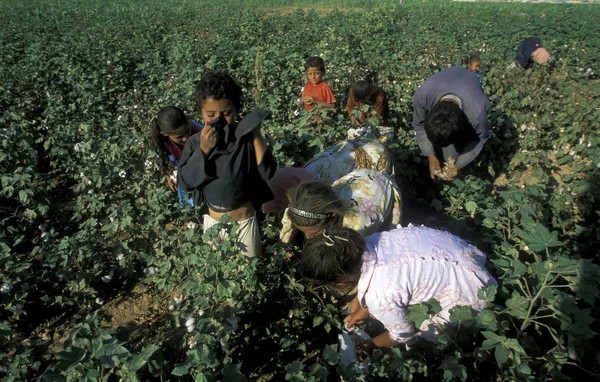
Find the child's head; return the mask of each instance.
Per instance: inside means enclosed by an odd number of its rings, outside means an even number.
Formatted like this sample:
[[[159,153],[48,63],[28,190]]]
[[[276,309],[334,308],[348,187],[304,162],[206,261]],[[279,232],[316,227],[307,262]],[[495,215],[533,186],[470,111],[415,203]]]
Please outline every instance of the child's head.
[[[377,99],[377,95],[378,87],[371,84],[367,81],[363,80],[359,80],[353,84],[350,90],[355,101],[365,103],[372,106],[376,103]]]
[[[214,119],[221,117],[225,118],[231,126],[237,118],[237,114],[241,108],[242,104],[242,92],[241,88],[231,76],[227,72],[209,71],[204,73],[201,79],[196,86],[195,95],[197,104],[200,109],[205,124],[209,123]]]
[[[352,229],[341,227],[324,230],[323,234],[316,236],[306,241],[302,253],[302,266],[303,274],[308,278],[318,283],[345,283],[355,279],[360,273],[362,265],[362,256],[366,249],[366,244],[364,238],[358,233]]]
[[[471,55],[467,57],[466,61],[467,69],[473,72],[478,72],[480,69],[481,60],[480,60],[479,56],[475,55]]]
[[[164,143],[169,141],[180,146],[184,145],[191,133],[191,130],[188,119],[184,112],[180,108],[173,106],[166,106],[161,109],[151,122],[151,146],[157,153],[158,151],[165,165],[168,161],[168,154],[164,149]]]
[[[325,65],[323,59],[317,56],[313,56],[308,58],[305,64],[305,69],[307,76],[308,80],[314,85],[316,85],[322,81],[323,74],[325,73]]]
[[[287,215],[296,228],[303,232],[306,238],[322,234],[323,230],[335,226],[340,225],[345,213],[345,207],[343,201],[338,197],[330,186],[318,180],[311,180],[302,183],[287,192],[289,203]]]

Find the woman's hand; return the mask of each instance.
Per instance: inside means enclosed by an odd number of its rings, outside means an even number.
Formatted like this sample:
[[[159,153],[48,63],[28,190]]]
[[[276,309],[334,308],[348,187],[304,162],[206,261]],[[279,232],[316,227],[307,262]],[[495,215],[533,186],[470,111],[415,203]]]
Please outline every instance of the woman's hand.
[[[344,319],[344,321],[346,328],[350,328],[356,325],[364,324],[365,320],[369,318],[369,312],[368,308],[359,307],[357,310],[353,312]],[[349,308],[351,309],[350,305]]]
[[[172,191],[176,191],[177,187],[177,178],[176,173],[171,173],[171,174],[168,178],[168,185]]]
[[[219,133],[217,129],[213,126],[209,124],[205,124],[207,125],[201,130],[200,137],[200,148],[205,155],[208,155],[212,149],[216,146],[219,139]]]

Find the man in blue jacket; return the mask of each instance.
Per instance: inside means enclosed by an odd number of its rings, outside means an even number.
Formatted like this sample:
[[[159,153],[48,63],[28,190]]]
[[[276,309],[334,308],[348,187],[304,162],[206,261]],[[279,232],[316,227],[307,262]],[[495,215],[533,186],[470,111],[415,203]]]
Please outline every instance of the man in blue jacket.
[[[412,124],[416,134],[421,151],[429,160],[430,175],[433,180],[437,174],[443,173],[446,180],[451,180],[457,175],[458,170],[469,164],[479,154],[488,138],[489,132],[487,116],[490,110],[490,104],[475,73],[457,65],[437,73],[428,79],[416,92],[413,98],[413,107],[414,111]],[[440,159],[440,154],[446,162],[451,158],[456,163],[442,171]]]

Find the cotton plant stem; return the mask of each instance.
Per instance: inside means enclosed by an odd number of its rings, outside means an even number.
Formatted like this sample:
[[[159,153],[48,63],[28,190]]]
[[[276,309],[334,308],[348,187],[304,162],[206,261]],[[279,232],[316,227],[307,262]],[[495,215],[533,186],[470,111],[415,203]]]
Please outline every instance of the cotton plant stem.
[[[547,285],[548,279],[550,275],[551,271],[548,271],[540,289],[533,299],[533,300],[530,301],[530,304],[527,315],[523,322],[517,335],[517,338],[520,338],[524,330],[528,325],[530,321],[530,318],[534,308],[536,302]]]

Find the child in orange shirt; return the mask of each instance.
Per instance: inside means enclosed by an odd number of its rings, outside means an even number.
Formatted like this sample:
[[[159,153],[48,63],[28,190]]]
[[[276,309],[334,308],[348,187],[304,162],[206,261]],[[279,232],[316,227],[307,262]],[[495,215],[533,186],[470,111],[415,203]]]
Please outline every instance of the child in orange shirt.
[[[305,64],[305,68],[308,80],[304,88],[301,99],[301,103],[303,104],[306,111],[313,109],[316,105],[327,108],[334,108],[335,106],[336,100],[329,85],[321,79],[325,71],[325,65],[323,59],[314,56],[308,58]]]

